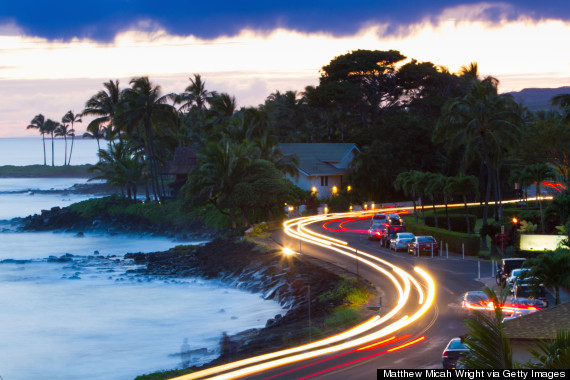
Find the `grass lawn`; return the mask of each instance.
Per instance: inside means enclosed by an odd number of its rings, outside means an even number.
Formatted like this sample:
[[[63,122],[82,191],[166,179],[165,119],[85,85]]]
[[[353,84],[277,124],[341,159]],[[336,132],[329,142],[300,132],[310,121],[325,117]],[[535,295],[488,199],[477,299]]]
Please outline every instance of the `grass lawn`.
[[[34,165],[24,166],[17,166],[7,165],[5,166],[0,166],[0,178],[89,178],[95,175],[87,171],[92,165],[55,166]]]

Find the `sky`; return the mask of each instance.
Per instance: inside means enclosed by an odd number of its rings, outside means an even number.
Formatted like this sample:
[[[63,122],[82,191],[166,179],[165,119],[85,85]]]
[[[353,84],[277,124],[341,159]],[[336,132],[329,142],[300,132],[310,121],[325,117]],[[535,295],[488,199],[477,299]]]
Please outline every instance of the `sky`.
[[[570,5],[565,1],[534,1],[527,0],[488,2],[441,0],[375,1],[364,0],[354,3],[343,0],[313,1],[212,1],[100,0],[96,2],[59,0],[21,0],[2,3],[0,10],[0,137],[38,136],[37,131],[25,129],[38,112],[57,121],[69,110],[80,113],[89,98],[102,88],[102,82],[119,78],[121,88],[125,88],[133,77],[148,75],[153,83],[161,85],[164,93],[183,91],[193,74],[201,74],[208,90],[228,93],[236,98],[238,107],[261,105],[267,96],[276,91],[303,91],[306,86],[318,84],[319,69],[335,57],[357,49],[398,50],[407,57],[444,66],[455,72],[471,62],[477,62],[482,76],[491,75],[499,79],[501,92],[516,91],[530,87],[558,87],[570,85],[570,51],[567,40],[570,35]],[[81,135],[84,125],[75,127]]]

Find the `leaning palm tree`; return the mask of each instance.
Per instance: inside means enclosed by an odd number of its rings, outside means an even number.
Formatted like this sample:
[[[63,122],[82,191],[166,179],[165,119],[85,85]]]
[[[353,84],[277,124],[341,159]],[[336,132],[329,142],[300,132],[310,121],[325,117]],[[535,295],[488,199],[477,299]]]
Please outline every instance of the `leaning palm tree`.
[[[43,147],[44,157],[44,166],[48,165],[47,164],[46,159],[45,138],[45,133],[46,135],[47,131],[45,127],[45,117],[41,114],[39,114],[35,116],[27,127],[27,129],[38,129],[39,132],[42,136]]]
[[[69,158],[67,164],[68,165],[70,165],[71,158],[74,144],[75,131],[74,127],[74,123],[82,123],[81,114],[75,114],[70,110],[63,116],[62,121],[62,123],[69,123],[71,124],[71,128],[68,135],[72,138],[70,151]]]
[[[87,130],[82,136],[84,138],[95,139],[97,142],[98,148],[98,152],[101,151],[100,144],[100,140],[102,139],[106,139],[108,135],[107,130],[103,127],[98,125],[94,125],[93,128]]]
[[[545,232],[544,225],[542,205],[542,197],[540,191],[540,186],[542,182],[548,179],[552,179],[556,177],[555,171],[549,165],[545,164],[535,164],[528,166],[524,169],[525,175],[533,181],[536,181],[536,199],[539,205],[541,221],[541,226],[543,234]]]
[[[119,126],[116,125],[115,119],[116,109],[121,97],[121,93],[118,80],[113,81],[109,79],[109,82],[102,83],[105,89],[100,91],[89,99],[86,103],[82,116],[95,116],[86,129],[92,132],[100,126],[105,125],[111,126],[113,134],[110,138],[118,137],[120,142],[122,139],[122,134]]]
[[[166,102],[173,97],[171,94],[162,96],[160,86],[155,86],[149,81],[148,77],[140,77],[131,79],[130,83],[133,87],[125,89],[122,93],[122,99],[117,108],[117,123],[121,128],[125,128],[130,135],[140,135],[144,144],[145,154],[149,165],[151,186],[154,194],[155,200],[162,200],[162,193],[160,189],[159,176],[158,158],[155,151],[156,140],[158,135],[156,131],[160,130],[162,126],[173,126],[177,124],[178,120],[178,116],[174,107]]]

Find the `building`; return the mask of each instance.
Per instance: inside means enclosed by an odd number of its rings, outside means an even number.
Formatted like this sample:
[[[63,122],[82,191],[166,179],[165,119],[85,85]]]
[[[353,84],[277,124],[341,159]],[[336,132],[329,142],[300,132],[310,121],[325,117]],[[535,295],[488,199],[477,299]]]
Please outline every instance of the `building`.
[[[504,327],[504,333],[510,340],[513,353],[513,359],[518,362],[523,363],[529,360],[535,361],[528,349],[530,347],[536,348],[536,342],[541,341],[547,341],[555,339],[557,332],[560,330],[570,329],[570,319],[568,316],[570,313],[570,302],[566,302],[531,314],[516,318],[505,322]]]
[[[349,185],[345,178],[348,170],[351,166],[353,160],[360,151],[355,143],[283,143],[278,145],[283,155],[292,155],[297,157],[299,161],[298,174],[298,178],[290,178],[297,186],[303,189],[315,192],[319,198],[326,198],[331,196],[335,190],[339,191],[344,187]]]
[[[179,147],[175,149],[173,160],[164,163],[166,164],[160,169],[160,175],[164,178],[170,178],[174,179],[168,184],[170,196],[175,197],[178,195],[180,189],[186,182],[190,171],[197,166],[197,156],[196,158],[197,149],[192,147]]]

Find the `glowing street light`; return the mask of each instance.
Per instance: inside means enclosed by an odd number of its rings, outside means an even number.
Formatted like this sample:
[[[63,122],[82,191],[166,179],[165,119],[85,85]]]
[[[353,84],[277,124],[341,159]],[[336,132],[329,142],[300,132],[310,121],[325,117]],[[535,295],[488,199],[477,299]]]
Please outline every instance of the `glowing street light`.
[[[352,188],[351,188],[350,184],[348,187],[347,185],[347,191],[350,192]]]
[[[311,189],[312,193],[316,193],[317,191],[316,185],[315,187],[314,185]]]
[[[335,194],[339,191],[338,190],[337,186],[333,186],[332,189],[332,193]]]

